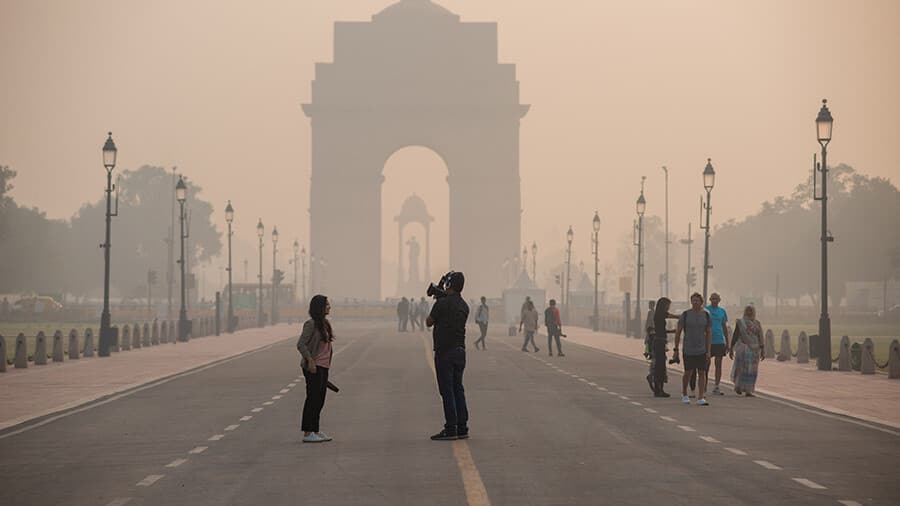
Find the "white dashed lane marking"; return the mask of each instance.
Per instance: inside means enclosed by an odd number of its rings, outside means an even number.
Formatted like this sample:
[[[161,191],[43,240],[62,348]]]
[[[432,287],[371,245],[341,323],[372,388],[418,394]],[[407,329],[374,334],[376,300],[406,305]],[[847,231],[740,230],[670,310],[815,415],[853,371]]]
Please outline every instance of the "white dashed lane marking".
[[[670,422],[676,422],[677,420],[671,417],[667,416],[660,416],[661,419]]]
[[[761,460],[754,460],[753,462],[767,469],[772,470],[781,470],[782,468],[778,466],[767,461]]]
[[[597,386],[596,383],[592,382],[589,382],[588,385],[593,386]]]
[[[600,386],[598,386],[597,389],[603,391],[607,391],[607,388]]]
[[[272,400],[278,400],[282,398],[282,396],[280,395],[276,395],[272,397]]]
[[[268,406],[272,405],[275,403],[272,401],[266,401],[261,404]]]
[[[720,441],[713,437],[709,436],[699,436],[699,438],[707,442],[712,443],[720,443]]]
[[[747,453],[739,449],[727,447],[726,446],[725,450],[733,454],[741,456],[745,456],[748,454]]]
[[[635,401],[631,401],[631,404],[637,406],[642,406],[643,404],[639,402]]]
[[[205,451],[209,447],[205,446],[199,446],[194,448],[187,453],[192,454],[199,454]]]
[[[289,383],[287,386],[290,388],[292,388],[296,386],[296,383]]]
[[[620,399],[625,400],[629,400],[630,398],[626,396],[623,395],[618,397],[620,397]]]
[[[583,378],[579,378],[579,381],[587,383],[587,380]]]
[[[164,477],[164,475],[160,475],[149,475],[142,480],[137,483],[136,486],[141,486],[148,487],[152,485],[162,478]]]
[[[850,500],[839,500],[838,503],[843,505],[846,506],[862,506],[862,504],[856,501]]]
[[[686,432],[695,432],[697,431],[693,428],[689,426],[681,425],[677,425],[679,426],[677,427]]]
[[[259,413],[259,412],[263,411],[264,408],[258,407],[251,409],[251,412],[255,413]]]
[[[123,506],[129,502],[130,502],[131,498],[129,497],[125,497],[127,498],[118,498],[114,499],[108,503],[107,504],[106,506]]]
[[[224,434],[216,434],[218,435],[214,435],[209,438],[208,441],[218,441],[224,438]]]
[[[809,488],[814,489],[822,490],[828,488],[824,486],[812,481],[805,478],[793,478],[791,479]]]
[[[617,395],[615,396],[619,395],[618,393],[613,391],[612,391],[607,392],[611,395]]]
[[[280,394],[284,394],[289,392],[289,389],[285,388],[286,389],[281,389],[279,392]]]
[[[236,429],[241,425],[238,424],[233,424],[228,426],[223,430],[228,431],[232,431]]]
[[[649,413],[658,413],[658,411],[654,409],[650,408],[644,408],[645,411]]]
[[[242,417],[238,420],[243,422],[248,421],[253,418],[251,415],[247,415]]]
[[[177,459],[164,466],[170,468],[174,468],[179,466],[187,462],[187,459]]]

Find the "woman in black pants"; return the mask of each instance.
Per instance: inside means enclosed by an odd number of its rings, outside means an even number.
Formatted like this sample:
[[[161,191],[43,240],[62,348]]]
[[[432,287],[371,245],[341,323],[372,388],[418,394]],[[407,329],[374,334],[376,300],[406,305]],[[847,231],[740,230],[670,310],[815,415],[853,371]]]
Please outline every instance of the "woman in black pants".
[[[651,381],[653,388],[655,397],[670,397],[670,395],[663,390],[663,385],[666,381],[667,361],[666,349],[667,345],[667,333],[674,333],[674,330],[667,330],[665,321],[669,318],[677,318],[677,315],[673,315],[668,312],[672,301],[664,296],[657,301],[653,318],[654,331],[655,333],[652,345],[652,353],[653,371]]]
[[[320,430],[320,415],[325,401],[329,373],[333,352],[332,344],[334,337],[330,323],[326,317],[330,311],[330,305],[325,295],[315,295],[310,302],[309,313],[310,319],[305,322],[300,336],[297,343],[297,349],[302,354],[301,365],[306,382],[306,399],[303,407],[301,429],[304,433],[303,441],[312,443],[329,441],[333,439]]]

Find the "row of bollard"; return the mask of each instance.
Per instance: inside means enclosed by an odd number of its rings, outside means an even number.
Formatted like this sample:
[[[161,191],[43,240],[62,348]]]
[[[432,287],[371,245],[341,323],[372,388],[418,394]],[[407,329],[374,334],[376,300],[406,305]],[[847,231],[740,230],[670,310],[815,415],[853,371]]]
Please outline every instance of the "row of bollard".
[[[28,368],[28,361],[33,361],[34,365],[46,365],[49,359],[56,363],[64,362],[66,354],[71,359],[95,356],[96,350],[93,331],[90,327],[84,330],[82,345],[79,349],[79,335],[77,329],[71,329],[68,335],[67,347],[62,331],[58,330],[53,334],[49,354],[46,334],[41,330],[35,337],[35,353],[29,358],[27,351],[27,339],[23,333],[18,334],[15,343],[14,357],[11,364],[16,368]],[[177,326],[175,321],[154,322],[150,323],[127,325],[123,327],[118,339],[110,348],[111,353],[177,342]],[[194,320],[190,337],[204,337],[215,333],[215,322],[213,317],[205,317]],[[0,372],[7,372],[7,345],[4,336],[0,335]]]
[[[876,374],[876,369],[886,369],[889,379],[900,379],[900,341],[894,338],[889,347],[889,355],[886,364],[878,364],[874,356],[874,341],[870,338],[866,338],[861,345],[857,343],[851,345],[849,336],[843,336],[840,341],[838,358],[831,362],[837,362],[837,371],[848,371],[857,370],[866,375]],[[773,331],[769,328],[765,335],[765,357],[779,361],[790,361],[793,357],[800,364],[810,363],[809,337],[802,331],[798,337],[797,349],[796,353],[792,352],[792,344],[791,337],[788,331],[784,330],[781,335],[781,345],[776,354],[775,339]],[[826,346],[825,350],[817,350],[821,353],[828,353],[831,360],[830,349]]]

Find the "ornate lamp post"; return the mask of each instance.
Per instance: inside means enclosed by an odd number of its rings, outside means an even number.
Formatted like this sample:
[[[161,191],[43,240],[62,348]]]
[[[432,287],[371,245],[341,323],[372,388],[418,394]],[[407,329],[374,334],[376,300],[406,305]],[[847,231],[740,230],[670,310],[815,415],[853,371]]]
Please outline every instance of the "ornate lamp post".
[[[636,202],[636,213],[638,217],[637,240],[637,271],[636,278],[637,282],[636,291],[635,333],[635,337],[641,337],[640,333],[641,307],[641,292],[643,263],[642,250],[643,224],[643,218],[646,208],[646,201],[644,195],[644,185],[646,177],[642,176],[641,192]]]
[[[256,228],[259,244],[259,254],[258,293],[258,327],[264,327],[263,304],[263,277],[262,273],[263,259],[262,255],[263,249],[264,226],[260,218]]]
[[[821,148],[821,165],[816,168],[821,172],[821,196],[817,197],[814,190],[814,199],[821,201],[822,216],[821,221],[821,295],[820,299],[821,311],[819,322],[819,335],[821,346],[817,361],[817,369],[822,370],[831,370],[830,352],[831,354],[831,332],[830,317],[828,311],[828,284],[827,251],[828,242],[832,242],[833,238],[828,231],[827,224],[827,146],[832,138],[833,118],[827,106],[827,100],[823,99],[821,108],[816,118],[817,138]]]
[[[105,241],[101,246],[104,250],[104,301],[101,315],[100,332],[98,346],[98,356],[109,356],[109,349],[113,342],[109,304],[110,256],[111,218],[118,215],[118,198],[116,198],[116,211],[112,213],[111,204],[111,195],[114,188],[111,177],[114,168],[116,164],[117,150],[110,131],[102,149],[103,157],[103,164],[107,172],[105,236]]]
[[[234,211],[230,201],[230,199],[225,209],[225,215],[228,228],[228,264],[227,268],[228,276],[228,299],[227,322],[226,329],[229,334],[234,332],[233,294],[232,287],[232,224],[234,216]]]
[[[528,251],[527,247],[523,247],[522,254],[522,270],[526,275],[527,277],[527,265]]]
[[[180,210],[179,214],[180,228],[180,258],[178,262],[180,267],[181,289],[181,297],[178,327],[178,340],[183,341],[188,341],[190,332],[187,316],[186,305],[185,259],[185,246],[184,242],[188,235],[185,230],[185,223],[184,204],[186,200],[186,186],[183,177],[179,176],[179,179],[176,185],[176,200],[178,201]]]
[[[534,240],[531,248],[532,258],[532,278],[536,286],[536,262],[537,246]]]
[[[711,163],[711,159],[709,159],[703,173],[703,180],[707,198],[704,205],[701,197],[701,227],[705,232],[704,262],[703,279],[703,294],[704,302],[707,298],[708,290],[708,271],[713,267],[709,263],[710,217],[711,205],[710,207],[711,192],[714,186],[715,180],[715,172]],[[703,222],[703,212],[705,209],[705,225]]]
[[[301,261],[302,283],[302,299],[304,303],[307,299],[307,285],[306,262],[306,252],[305,247],[301,247]]]
[[[272,303],[271,322],[273,325],[277,323],[278,318],[277,311],[277,295],[278,285],[277,254],[277,244],[279,236],[276,225],[273,229],[272,233],[273,253],[273,260],[272,291]]]
[[[594,272],[594,298],[593,319],[592,326],[594,331],[599,331],[599,294],[598,290],[599,268],[599,262],[598,249],[599,241],[600,219],[597,211],[596,210],[592,221],[593,231],[593,236]]]
[[[566,234],[567,244],[566,277],[565,282],[565,297],[564,304],[566,324],[569,324],[570,311],[569,307],[570,303],[570,283],[571,279],[570,275],[571,267],[571,251],[574,234],[571,224]]]

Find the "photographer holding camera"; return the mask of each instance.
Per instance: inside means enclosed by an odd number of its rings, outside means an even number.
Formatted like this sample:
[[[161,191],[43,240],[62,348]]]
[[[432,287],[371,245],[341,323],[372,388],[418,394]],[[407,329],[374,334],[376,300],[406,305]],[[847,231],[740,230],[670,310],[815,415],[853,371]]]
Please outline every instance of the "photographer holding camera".
[[[426,323],[429,328],[433,326],[434,364],[439,391],[442,398],[445,420],[444,430],[430,437],[433,440],[452,440],[468,438],[468,414],[462,378],[466,363],[465,340],[466,324],[469,313],[469,307],[460,295],[464,285],[465,279],[463,273],[451,271],[441,278],[437,286],[429,285],[428,294],[436,299]]]

